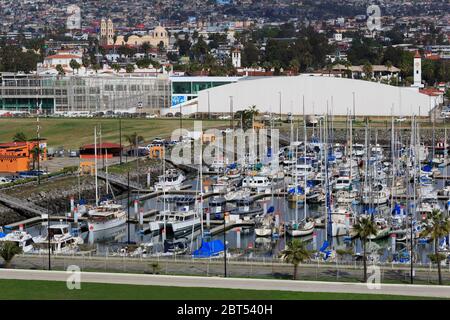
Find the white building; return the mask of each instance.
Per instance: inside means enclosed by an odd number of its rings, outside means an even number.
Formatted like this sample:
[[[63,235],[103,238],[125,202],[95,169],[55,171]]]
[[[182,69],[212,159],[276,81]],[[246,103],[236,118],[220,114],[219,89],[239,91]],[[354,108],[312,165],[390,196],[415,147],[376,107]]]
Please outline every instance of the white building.
[[[354,111],[357,116],[409,116],[413,115],[426,116],[438,103],[416,89],[392,86],[368,81],[342,78],[300,75],[295,77],[288,77],[246,78],[234,83],[202,91],[198,95],[198,103],[191,112],[200,112],[229,113],[231,108],[233,112],[246,109],[250,106],[255,105],[261,113],[269,112],[286,114],[290,112],[294,114],[303,114],[303,100],[306,114],[324,114],[328,112],[334,115],[346,115]]]
[[[414,83],[412,86],[412,87],[417,88],[423,88],[424,86],[422,83],[422,60],[420,55],[418,51],[416,51],[414,58]]]
[[[56,68],[57,65],[61,65],[64,69],[67,69],[72,70],[70,66],[70,64],[71,60],[75,60],[77,62],[81,65],[82,63],[82,58],[80,55],[70,54],[54,54],[56,55],[46,56],[42,64],[38,64],[38,70]]]

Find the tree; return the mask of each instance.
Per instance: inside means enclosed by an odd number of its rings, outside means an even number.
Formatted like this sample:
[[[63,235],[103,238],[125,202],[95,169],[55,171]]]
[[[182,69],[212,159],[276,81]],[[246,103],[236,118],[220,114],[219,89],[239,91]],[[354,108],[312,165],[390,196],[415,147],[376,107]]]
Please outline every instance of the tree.
[[[429,255],[431,260],[437,264],[438,270],[438,279],[439,285],[442,285],[441,262],[445,259],[445,255],[439,253],[439,239],[448,236],[450,232],[450,222],[449,218],[444,216],[443,212],[435,208],[427,218],[426,224],[424,230],[420,233],[420,237],[429,237],[434,243],[434,254]]]
[[[69,64],[73,71],[73,73],[74,73],[76,69],[78,73],[78,71],[81,66],[75,59],[71,59],[70,63]]]
[[[280,253],[280,257],[287,263],[291,263],[294,267],[293,276],[293,280],[297,280],[297,273],[298,265],[311,257],[312,252],[306,248],[306,242],[302,241],[298,239],[293,239],[288,245],[287,249],[284,250]]]
[[[128,143],[135,149],[135,156],[137,156],[137,148],[140,143],[144,142],[144,138],[141,136],[136,133],[138,132],[134,132],[134,133],[129,135],[125,135],[125,138]]]
[[[370,62],[366,62],[363,66],[363,68],[362,69],[365,75],[365,78],[368,80],[372,79],[373,73],[373,67],[371,63]]]
[[[56,70],[58,73],[58,75],[65,75],[65,72],[61,64],[59,64],[56,66]]]
[[[364,275],[364,282],[368,281],[367,280],[367,266],[366,247],[366,243],[368,238],[372,235],[376,235],[377,232],[375,224],[371,218],[372,217],[362,217],[362,216],[358,218],[356,222],[353,226],[353,230],[356,234],[356,236],[360,238],[363,243],[363,253]]]
[[[20,254],[22,253],[22,249],[15,243],[11,241],[5,241],[0,244],[0,256],[3,258],[4,262],[4,268],[9,268],[12,260],[13,259],[15,255]]]
[[[121,68],[119,64],[115,63],[113,64],[111,65],[113,66],[111,66],[114,71],[116,72],[120,72]]]
[[[13,140],[15,142],[26,142],[27,140],[27,139],[26,135],[22,132],[18,132],[14,135]]]
[[[134,65],[130,64],[127,64],[126,67],[126,73],[133,73],[134,71]]]
[[[43,154],[44,150],[38,146],[37,145],[30,150],[30,151],[32,155],[33,165],[33,171],[35,168],[35,164],[39,156]]]

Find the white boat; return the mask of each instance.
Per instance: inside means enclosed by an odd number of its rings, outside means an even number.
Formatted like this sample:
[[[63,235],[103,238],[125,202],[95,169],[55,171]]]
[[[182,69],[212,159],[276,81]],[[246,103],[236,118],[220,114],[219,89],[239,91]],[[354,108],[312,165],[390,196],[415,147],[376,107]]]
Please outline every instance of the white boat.
[[[181,211],[173,213],[168,216],[168,220],[166,222],[167,234],[177,237],[193,232],[196,228],[200,227],[201,219],[197,212],[193,210],[186,211]]]
[[[358,193],[355,191],[351,191],[341,190],[336,193],[337,203],[340,204],[357,204]]]
[[[125,212],[120,204],[110,202],[106,202],[88,211],[88,230],[92,232],[113,228],[125,224],[127,220],[126,212]]]
[[[243,179],[242,183],[242,187],[244,188],[248,188],[259,193],[269,192],[272,186],[272,185],[269,179],[269,178],[262,176],[248,176]]]
[[[352,229],[353,224],[354,220],[353,215],[347,209],[343,208],[338,208],[333,210],[331,214],[332,230],[332,236],[335,237],[349,235]]]
[[[45,236],[41,236],[33,238],[34,242],[42,249],[38,250],[41,252],[48,251],[48,246],[49,238],[50,236],[50,245],[52,253],[68,253],[73,252],[77,250],[78,246],[84,242],[82,238],[73,236],[69,231],[69,224],[56,224],[54,225],[50,225],[48,229],[48,234]]]
[[[342,190],[350,190],[352,186],[352,185],[350,177],[338,177],[335,181],[334,187],[333,189],[337,191]]]
[[[159,181],[155,184],[155,190],[159,191],[163,191],[180,190],[185,179],[185,176],[179,171],[175,169],[170,169],[165,172],[165,174],[158,177]]]
[[[370,235],[368,238],[368,239],[373,240],[377,240],[382,239],[388,237],[390,232],[390,228],[385,218],[375,218],[374,221],[376,227],[377,233],[374,235]]]
[[[19,246],[25,254],[26,253],[30,252],[33,250],[33,246],[34,242],[33,237],[28,233],[24,231],[15,230],[10,233],[6,234],[4,237],[0,238],[0,242],[4,241],[8,241],[13,242]]]
[[[256,217],[255,220],[255,235],[258,237],[267,237],[272,235],[273,223],[273,217],[270,215],[266,215],[262,217]]]
[[[306,221],[302,223],[298,224],[297,223],[293,223],[288,226],[286,230],[288,234],[292,237],[297,237],[306,236],[312,234],[314,230],[315,226],[315,222],[316,221],[312,220],[310,221]]]
[[[159,234],[164,228],[164,221],[167,221],[171,215],[171,212],[167,210],[166,211],[162,211],[157,214],[153,220],[149,222],[149,230],[152,234],[153,233]]]

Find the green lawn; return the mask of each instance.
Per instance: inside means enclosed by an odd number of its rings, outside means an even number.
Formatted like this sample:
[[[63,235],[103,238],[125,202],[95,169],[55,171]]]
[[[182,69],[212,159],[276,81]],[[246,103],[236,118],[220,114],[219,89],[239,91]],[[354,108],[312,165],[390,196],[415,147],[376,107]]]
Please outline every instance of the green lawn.
[[[317,293],[301,292],[273,291],[227,289],[169,287],[107,284],[85,283],[81,283],[81,290],[68,290],[65,282],[45,281],[5,280],[0,280],[0,299],[24,299],[28,300],[53,299],[74,299],[89,300],[93,299],[142,300],[258,300],[334,300],[338,299],[345,300],[393,300],[424,299],[416,297],[396,296],[370,294]]]
[[[79,148],[82,144],[94,143],[94,128],[97,124],[99,130],[101,125],[102,137],[103,141],[119,143],[119,119],[53,118],[40,118],[41,132],[41,137],[47,138],[50,147],[58,147],[63,146],[67,149],[72,149]],[[179,119],[122,119],[122,136],[136,132],[149,142],[157,136],[170,137],[173,130],[179,128],[180,124]],[[0,142],[9,142],[17,132],[24,132],[29,139],[36,137],[36,118],[14,118],[12,119],[0,118]],[[229,121],[207,120],[202,120],[202,128],[220,127],[229,124]],[[192,130],[194,121],[193,119],[183,119],[183,128]],[[122,144],[128,144],[123,136]]]

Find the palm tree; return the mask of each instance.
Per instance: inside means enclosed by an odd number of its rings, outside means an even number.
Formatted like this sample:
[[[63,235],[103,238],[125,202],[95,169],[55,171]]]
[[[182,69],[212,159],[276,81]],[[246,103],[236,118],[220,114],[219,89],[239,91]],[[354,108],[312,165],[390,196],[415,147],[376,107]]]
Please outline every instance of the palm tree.
[[[371,217],[359,217],[354,225],[353,224],[353,229],[357,236],[362,240],[363,244],[363,253],[364,275],[364,282],[368,281],[367,280],[366,245],[367,239],[372,235],[376,235],[377,232],[376,227]]]
[[[32,156],[33,164],[33,171],[35,168],[35,163],[39,156],[40,154],[41,156],[44,152],[44,150],[38,146],[37,145],[33,147],[30,152],[31,152]]]
[[[438,249],[439,247],[439,239],[448,236],[450,232],[450,221],[448,217],[444,217],[443,212],[435,208],[427,218],[427,223],[425,226],[424,230],[420,233],[420,237],[429,237],[434,243],[434,255],[429,255],[431,260],[437,264],[438,268],[438,277],[439,285],[442,285],[441,261],[445,259],[444,255],[439,253]]]
[[[371,63],[367,62],[363,65],[363,67],[362,69],[365,75],[365,77],[367,80],[371,80],[372,79],[373,67]]]
[[[121,68],[119,64],[115,63],[111,66],[114,71],[118,73],[119,72]]]
[[[136,133],[135,131],[134,133],[129,135],[125,135],[125,138],[128,142],[135,150],[135,156],[137,156],[137,150],[136,152],[137,147],[140,143],[144,142],[144,138]]]
[[[302,241],[298,239],[293,239],[288,245],[287,249],[283,250],[280,254],[280,256],[285,262],[293,264],[294,268],[293,276],[293,280],[297,280],[297,273],[298,265],[311,257],[312,252],[306,248],[306,242]]]
[[[22,249],[15,243],[10,241],[6,241],[1,243],[0,246],[0,256],[3,258],[4,262],[4,268],[9,268],[12,260],[13,259],[15,255],[20,254],[22,253]]]
[[[15,142],[26,142],[27,140],[27,139],[26,135],[22,132],[18,132],[14,135],[13,140]]]
[[[80,67],[80,65],[75,59],[71,59],[70,63],[69,64],[73,71],[74,74],[76,69],[77,70],[77,74]]]
[[[59,64],[56,66],[56,70],[58,73],[58,75],[65,75],[65,73],[64,69],[61,64]]]

